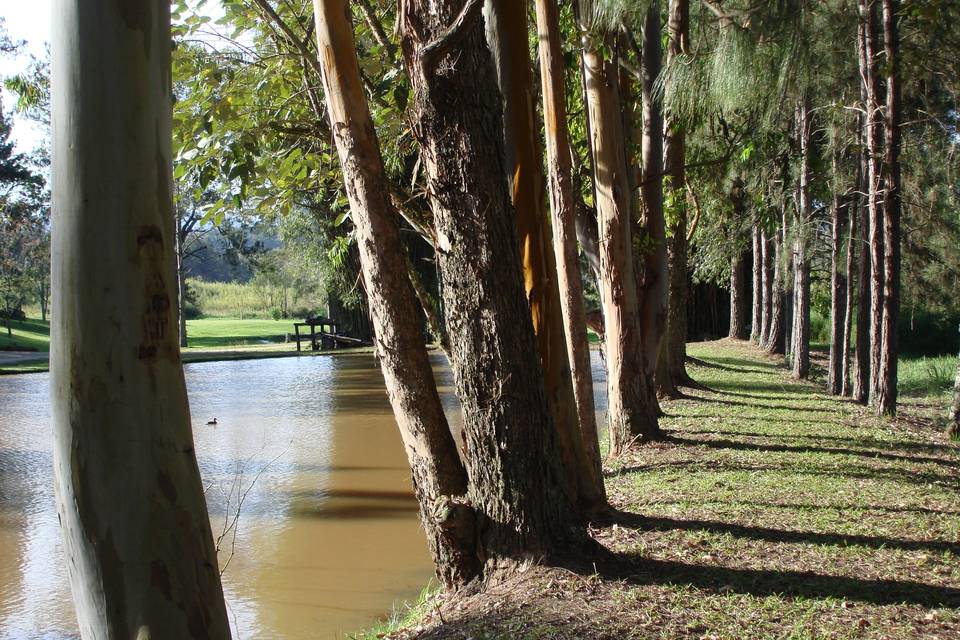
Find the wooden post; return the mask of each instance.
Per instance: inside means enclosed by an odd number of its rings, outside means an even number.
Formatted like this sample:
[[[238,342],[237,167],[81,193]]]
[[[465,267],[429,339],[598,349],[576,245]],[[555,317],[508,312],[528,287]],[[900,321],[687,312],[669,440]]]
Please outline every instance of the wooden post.
[[[299,325],[300,324],[296,323],[294,324],[295,330],[297,347],[297,351],[300,352],[301,350],[300,334],[299,329]]]

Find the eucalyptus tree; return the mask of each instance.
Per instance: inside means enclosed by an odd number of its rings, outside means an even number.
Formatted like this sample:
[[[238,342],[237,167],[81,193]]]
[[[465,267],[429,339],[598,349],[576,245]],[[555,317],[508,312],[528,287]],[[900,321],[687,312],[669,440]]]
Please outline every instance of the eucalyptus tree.
[[[953,402],[948,420],[947,434],[952,438],[956,439],[960,438],[960,361],[958,361],[956,380],[954,385]]]
[[[53,312],[51,355],[51,385],[57,506],[80,632],[84,638],[230,638],[230,632],[210,526],[193,441],[186,391],[177,340],[174,279],[171,133],[170,8],[165,0],[129,5],[103,0],[57,0],[53,12]]]
[[[585,453],[589,461],[593,480],[601,497],[605,497],[594,403],[589,344],[587,336],[584,295],[577,248],[576,207],[570,135],[567,119],[565,71],[557,0],[536,0],[535,5],[548,172],[554,248],[567,351],[577,406],[578,420]]]
[[[652,384],[646,373],[637,284],[633,257],[631,219],[631,192],[623,127],[614,35],[596,19],[595,8],[589,1],[578,4],[582,44],[582,69],[584,77],[584,94],[593,163],[593,183],[598,230],[605,355],[607,370],[608,418],[611,454],[621,454],[634,443],[659,438],[658,410]]]
[[[315,0],[316,32],[326,102],[353,217],[365,285],[375,328],[377,355],[410,464],[421,517],[439,577],[446,586],[464,584],[478,575],[482,566],[476,550],[473,513],[466,505],[467,477],[443,411],[415,309],[416,299],[406,271],[396,212],[390,198],[389,187],[372,118],[365,98],[346,0]]]
[[[488,45],[493,55],[503,107],[504,135],[507,185],[514,210],[523,271],[524,286],[538,345],[548,403],[558,435],[569,489],[587,511],[594,512],[606,508],[598,445],[589,447],[593,455],[587,457],[587,448],[580,434],[579,417],[567,349],[557,272],[546,208],[542,144],[539,138],[535,90],[528,44],[528,25],[526,7],[521,3],[498,0],[485,0],[484,13]]]
[[[480,0],[411,0],[402,4],[398,18],[402,52],[412,90],[410,108],[413,134],[420,146],[433,219],[443,286],[444,315],[450,339],[450,361],[462,409],[469,500],[478,513],[477,542],[491,569],[519,558],[555,553],[566,545],[584,539],[574,496],[567,491],[557,434],[549,411],[529,307],[520,275],[522,270],[513,208],[507,186],[501,102],[494,63],[485,38]]]

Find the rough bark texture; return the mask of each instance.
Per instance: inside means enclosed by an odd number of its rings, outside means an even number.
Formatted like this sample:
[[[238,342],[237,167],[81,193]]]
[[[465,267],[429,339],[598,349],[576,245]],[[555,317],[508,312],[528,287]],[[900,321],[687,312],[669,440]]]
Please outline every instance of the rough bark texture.
[[[879,75],[876,60],[878,43],[877,30],[877,0],[859,0],[860,28],[862,32],[860,59],[861,77],[865,90],[866,128],[868,183],[867,196],[869,220],[870,280],[870,373],[869,402],[875,403],[878,383],[882,346],[882,329],[884,262],[884,248],[881,193],[883,185],[880,163],[883,130],[880,97]]]
[[[401,5],[400,26],[402,47],[413,91],[411,106],[413,133],[421,147],[438,242],[436,248],[442,276],[445,321],[450,338],[450,360],[463,417],[470,501],[478,513],[478,543],[489,567],[555,552],[564,544],[581,540],[584,533],[564,480],[559,445],[547,403],[528,303],[524,291],[514,215],[506,185],[502,112],[493,61],[485,41],[479,3],[450,0],[410,0]]]
[[[656,381],[657,391],[660,396],[675,397],[679,395],[678,386],[693,383],[685,368],[687,330],[688,277],[687,208],[685,166],[685,131],[679,120],[668,111],[664,115],[664,166],[667,188],[673,208],[667,243],[669,284],[667,324],[657,368]],[[670,0],[668,11],[668,44],[667,53],[668,63],[675,57],[689,52],[689,0]],[[673,90],[669,81],[663,90],[668,94]]]
[[[748,338],[748,331],[745,321],[746,294],[745,262],[743,254],[738,253],[731,258],[730,275],[730,316],[728,337],[743,340]]]
[[[612,456],[621,453],[633,443],[660,437],[655,400],[648,397],[644,366],[638,302],[631,243],[630,194],[622,124],[616,63],[602,53],[585,36],[583,54],[586,100],[594,162],[594,180],[599,242],[604,333],[605,361],[607,366],[608,416]],[[604,51],[614,51],[613,38],[608,36],[604,42]]]
[[[761,310],[759,344],[762,348],[767,348],[770,334],[770,330],[773,283],[773,252],[772,241],[766,228],[761,228]]]
[[[760,224],[756,223],[752,230],[751,254],[752,258],[751,277],[752,292],[751,301],[751,320],[750,341],[760,344],[762,331],[763,283],[763,250]]]
[[[230,638],[211,529],[193,445],[191,423],[178,343],[171,170],[172,110],[169,2],[118,3],[105,0],[57,0],[53,12],[53,228],[52,269],[54,304],[51,352],[51,384],[56,494],[65,555],[80,631],[84,638]]]
[[[642,270],[639,297],[641,331],[644,354],[644,363],[649,385],[653,385],[661,346],[666,327],[669,286],[667,246],[664,213],[663,174],[663,150],[664,120],[659,100],[655,97],[655,84],[661,73],[662,61],[660,30],[660,0],[651,0],[642,30],[644,40],[641,63],[643,115],[642,138],[642,182],[640,186],[643,238]]]
[[[835,194],[832,205],[831,238],[831,333],[828,372],[828,391],[834,395],[841,395],[844,385],[844,363],[845,359],[844,342],[844,329],[847,312],[847,284],[842,262],[842,248],[849,203],[841,200],[840,194]]]
[[[883,36],[886,59],[886,109],[884,122],[885,138],[885,150],[883,172],[886,191],[883,208],[883,236],[884,246],[883,303],[881,321],[882,340],[877,383],[876,405],[879,415],[895,415],[897,407],[898,326],[900,313],[901,241],[900,235],[902,199],[901,186],[900,150],[901,144],[901,113],[902,109],[897,14],[900,3],[893,0],[883,0]]]
[[[801,163],[798,190],[797,221],[794,237],[794,302],[792,344],[793,353],[792,364],[792,374],[795,378],[804,379],[808,377],[810,368],[809,352],[810,330],[810,260],[808,255],[807,236],[811,214],[810,191],[810,159],[811,127],[809,106],[804,102],[798,109],[799,131],[801,150]]]
[[[564,70],[557,0],[535,0],[542,89],[549,185],[549,198],[552,215],[554,247],[567,350],[574,387],[580,432],[591,473],[590,478],[600,499],[606,502],[593,394],[593,384],[583,291],[577,248],[576,213],[572,160],[565,103]]]
[[[363,90],[346,0],[315,0],[316,34],[329,119],[335,139],[353,219],[370,314],[373,321],[376,349],[388,394],[410,464],[421,517],[439,578],[448,587],[462,585],[478,575],[482,566],[476,552],[473,515],[465,505],[467,478],[441,405],[416,310],[415,293],[408,276],[408,261],[400,240],[397,214],[392,205],[378,141]]]
[[[504,129],[508,184],[514,208],[524,276],[524,284],[538,345],[548,403],[559,438],[569,489],[586,512],[602,510],[606,505],[599,467],[600,457],[588,458],[580,433],[579,418],[567,348],[557,275],[557,265],[553,251],[544,191],[543,149],[539,139],[534,81],[528,46],[527,14],[525,4],[500,0],[486,0],[484,10],[488,42],[496,65],[498,82],[503,99]]]
[[[852,384],[851,396],[857,403],[868,404],[871,384],[870,340],[871,302],[871,255],[869,243],[869,205],[862,198],[859,213],[857,239],[856,245],[858,254],[856,339],[854,349],[854,377]],[[867,172],[861,169],[861,185],[868,185]]]
[[[848,233],[846,246],[845,281],[845,288],[844,295],[846,302],[843,323],[843,332],[841,344],[841,386],[840,395],[844,397],[851,396],[853,384],[850,368],[851,362],[850,358],[852,335],[854,300],[854,270],[858,221],[860,213],[860,200],[859,195],[855,194],[850,198],[850,207],[848,211]],[[859,186],[862,182],[858,172],[856,182]]]
[[[783,355],[785,350],[785,331],[786,327],[785,318],[786,295],[784,290],[785,278],[785,267],[784,244],[786,216],[784,212],[782,224],[778,226],[773,239],[774,250],[773,263],[773,276],[771,290],[771,301],[770,326],[766,344],[766,348],[770,354]]]

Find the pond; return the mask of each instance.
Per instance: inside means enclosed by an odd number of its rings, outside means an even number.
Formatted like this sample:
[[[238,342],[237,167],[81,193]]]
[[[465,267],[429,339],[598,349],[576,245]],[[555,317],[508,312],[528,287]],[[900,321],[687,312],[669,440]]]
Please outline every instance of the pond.
[[[221,537],[219,545],[224,588],[235,638],[335,638],[367,628],[402,602],[414,600],[434,574],[418,518],[406,460],[376,362],[371,355],[340,355],[188,364],[185,368],[197,450],[215,537]],[[54,499],[47,374],[0,376],[0,640],[39,638],[53,640],[78,637],[64,564]],[[458,419],[450,372],[441,355],[432,357],[442,397],[453,425]],[[595,390],[602,390],[602,369],[594,351]],[[205,424],[215,416],[217,426]]]

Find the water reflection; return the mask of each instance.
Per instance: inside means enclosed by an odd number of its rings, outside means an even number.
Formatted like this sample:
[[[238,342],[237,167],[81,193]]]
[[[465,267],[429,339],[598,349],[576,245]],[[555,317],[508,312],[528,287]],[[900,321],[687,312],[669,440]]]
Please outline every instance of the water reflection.
[[[412,495],[406,459],[375,362],[368,354],[192,364],[185,366],[199,462],[207,496],[214,536],[218,538],[225,591],[236,638],[334,638],[368,626],[399,601],[414,599],[433,574]],[[77,632],[64,565],[54,501],[46,374],[0,376],[0,640],[75,638]],[[442,399],[454,429],[459,427],[451,374],[441,355],[434,355],[433,362]],[[593,352],[598,418],[605,409],[602,373],[598,353]],[[216,416],[217,425],[205,424]]]

